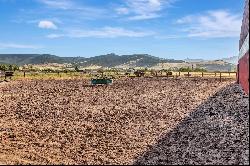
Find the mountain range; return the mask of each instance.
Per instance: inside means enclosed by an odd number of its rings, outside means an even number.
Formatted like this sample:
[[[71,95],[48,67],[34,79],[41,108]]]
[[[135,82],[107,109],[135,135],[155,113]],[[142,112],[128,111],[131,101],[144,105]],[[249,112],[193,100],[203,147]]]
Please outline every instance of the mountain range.
[[[128,68],[141,67],[156,68],[160,66],[168,66],[176,68],[185,67],[192,67],[190,66],[200,67],[212,71],[218,70],[223,71],[227,71],[232,70],[235,66],[237,57],[226,58],[218,60],[211,61],[200,59],[188,59],[182,60],[166,59],[153,56],[146,54],[120,55],[120,56],[112,53],[110,54],[97,56],[88,58],[82,57],[60,57],[55,55],[47,54],[0,54],[0,64],[15,64],[20,66],[27,65],[51,64],[53,63],[60,64],[69,64],[73,66],[79,66],[83,68],[86,68],[90,66],[94,66],[110,68]]]
[[[80,65],[84,67],[86,67],[92,65],[100,66],[105,67],[112,67],[117,66],[128,63],[128,62],[132,62],[134,61],[136,66],[147,66],[149,67],[155,65],[159,63],[181,63],[185,61],[180,60],[168,59],[164,59],[145,54],[124,55],[120,56],[113,53],[110,54],[97,56],[88,58],[82,57],[61,57],[53,55],[47,54],[0,54],[0,63],[5,64],[15,64],[20,65],[31,64],[35,65],[36,64],[57,63],[59,64],[68,63]]]
[[[237,64],[238,60],[238,56],[233,56],[231,57],[219,59],[216,61],[220,61],[220,60],[225,62],[233,64]],[[186,58],[188,59],[184,59],[185,62],[192,63],[205,62],[209,60],[199,59],[192,59]]]

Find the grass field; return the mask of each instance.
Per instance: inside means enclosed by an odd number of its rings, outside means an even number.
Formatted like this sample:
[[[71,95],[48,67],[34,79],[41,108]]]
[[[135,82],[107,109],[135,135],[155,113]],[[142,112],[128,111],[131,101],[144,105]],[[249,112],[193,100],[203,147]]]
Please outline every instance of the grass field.
[[[89,79],[95,76],[92,75],[79,72],[75,72],[61,73],[63,72],[57,73],[52,73],[32,72],[26,72],[24,78],[24,73],[22,72],[15,72],[13,79],[12,77],[13,80],[28,79],[65,79],[82,78]],[[214,78],[220,78],[220,73],[208,72],[204,72],[202,76],[202,73],[203,72],[190,72],[191,76],[189,77],[197,77]],[[106,72],[105,71],[104,75],[115,78],[125,77],[124,73]],[[229,78],[236,79],[236,73],[222,72],[221,74],[222,78]],[[176,77],[188,77],[184,75],[189,73],[187,72],[173,72],[173,76]],[[145,76],[152,76],[150,72],[146,72]],[[159,72],[158,76],[162,76],[166,76],[166,73],[162,73],[162,75]],[[4,80],[4,76],[2,76],[1,78],[0,76],[0,80]],[[130,74],[131,76],[135,76],[134,74]]]

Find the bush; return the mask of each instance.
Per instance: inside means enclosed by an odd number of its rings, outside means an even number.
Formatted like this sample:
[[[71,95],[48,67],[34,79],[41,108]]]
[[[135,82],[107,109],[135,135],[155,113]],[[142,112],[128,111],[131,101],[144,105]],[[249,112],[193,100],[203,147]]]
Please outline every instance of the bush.
[[[192,70],[192,69],[188,67],[189,68],[182,68],[184,67],[181,68],[177,71],[182,72],[207,72],[207,70],[202,68],[196,68]]]
[[[13,64],[1,64],[0,66],[0,70],[5,71],[15,71],[19,70],[19,67],[17,65]]]
[[[202,68],[196,68],[192,71],[197,72],[207,72],[207,70]]]
[[[189,67],[187,68],[183,68],[182,66],[179,70],[179,72],[191,72],[192,71]]]

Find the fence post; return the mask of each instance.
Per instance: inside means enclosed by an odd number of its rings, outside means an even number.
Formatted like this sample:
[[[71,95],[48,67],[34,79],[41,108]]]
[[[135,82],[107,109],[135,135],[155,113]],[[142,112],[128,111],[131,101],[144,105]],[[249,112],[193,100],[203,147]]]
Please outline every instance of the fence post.
[[[188,78],[190,73],[191,72],[188,72]]]
[[[202,77],[204,77],[204,73],[202,71]]]
[[[231,75],[229,71],[229,77]]]
[[[215,71],[215,76],[216,78],[217,74]]]
[[[25,78],[26,74],[24,71],[24,76]]]
[[[179,77],[181,75],[180,71],[179,73]]]
[[[220,82],[222,82],[222,75],[220,71]]]

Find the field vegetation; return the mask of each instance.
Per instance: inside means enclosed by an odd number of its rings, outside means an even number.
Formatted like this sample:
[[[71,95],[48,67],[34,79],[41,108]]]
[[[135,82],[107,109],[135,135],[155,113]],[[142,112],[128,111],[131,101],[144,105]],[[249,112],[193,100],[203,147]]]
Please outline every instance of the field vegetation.
[[[41,69],[37,69],[30,66],[27,68],[19,71],[19,67],[14,65],[2,65],[3,71],[14,71],[14,76],[11,80],[26,79],[57,79],[80,78],[84,78],[88,79],[93,78],[97,76],[100,76],[112,78],[117,78],[135,76],[134,72],[138,70],[144,72],[146,77],[176,77],[174,78],[181,77],[212,77],[216,78],[220,77],[227,78],[232,78],[236,79],[236,72],[223,72],[217,71],[213,72],[209,72],[203,69],[197,68],[193,69],[187,68],[181,68],[178,70],[172,70],[168,69],[160,70],[155,70],[146,68],[134,69],[127,69],[129,70],[112,68],[110,69],[102,69],[92,70],[88,69],[80,70],[77,66],[73,69],[70,70],[68,69],[61,70],[48,68]],[[0,73],[0,80],[4,80],[4,75],[2,72],[2,79]],[[171,75],[166,74],[171,72]]]

